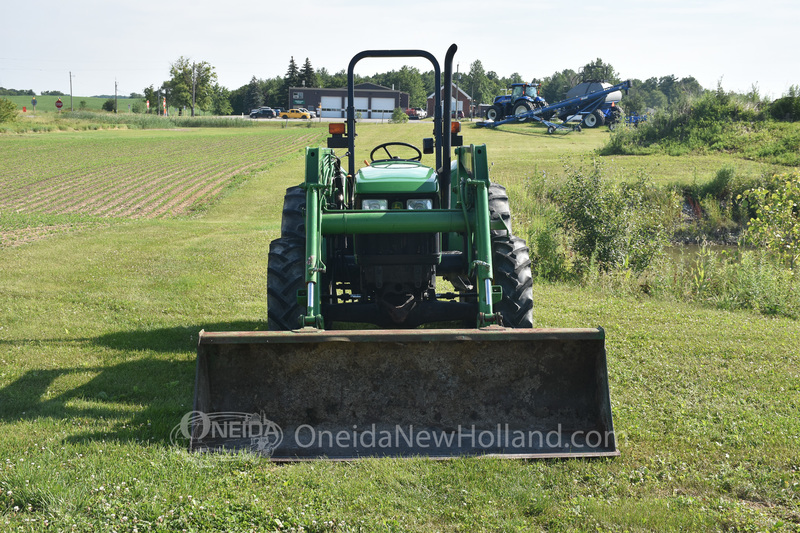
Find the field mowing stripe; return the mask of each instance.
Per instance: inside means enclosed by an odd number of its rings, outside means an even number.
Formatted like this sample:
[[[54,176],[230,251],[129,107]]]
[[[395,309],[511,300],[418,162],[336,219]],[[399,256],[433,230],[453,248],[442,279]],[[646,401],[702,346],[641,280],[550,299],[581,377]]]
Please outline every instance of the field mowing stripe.
[[[37,149],[23,150],[24,155],[15,154],[16,159],[29,157],[32,152],[38,154],[32,167],[28,165],[23,175],[11,176],[0,170],[0,180],[5,186],[0,189],[0,209],[11,209],[15,212],[81,213],[97,216],[124,216],[136,218],[147,216],[171,216],[183,214],[200,201],[211,200],[224,189],[226,180],[270,166],[276,161],[302,149],[309,142],[321,138],[318,132],[292,132],[288,135],[246,136],[208,142],[206,138],[178,139],[168,143],[140,142],[57,143],[62,149],[58,158],[46,156],[53,150]],[[188,151],[194,153],[187,162],[185,155]],[[105,166],[94,164],[98,160],[106,161]]]

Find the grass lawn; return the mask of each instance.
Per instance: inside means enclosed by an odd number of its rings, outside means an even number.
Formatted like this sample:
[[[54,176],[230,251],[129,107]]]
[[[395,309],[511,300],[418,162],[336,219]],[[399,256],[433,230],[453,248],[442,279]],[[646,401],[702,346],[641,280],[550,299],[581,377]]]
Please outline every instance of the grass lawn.
[[[616,459],[537,461],[467,458],[444,461],[371,459],[348,463],[316,462],[281,465],[250,456],[194,455],[170,443],[169,433],[192,405],[197,332],[266,328],[266,261],[269,242],[279,234],[283,190],[302,181],[304,160],[299,150],[247,154],[259,162],[230,175],[225,185],[200,208],[153,217],[91,213],[93,225],[0,246],[0,530],[148,531],[205,530],[386,531],[800,531],[800,327],[796,321],[646,298],[619,296],[571,285],[535,284],[535,325],[542,327],[605,327],[612,405],[622,456]],[[135,147],[192,146],[186,166],[197,169],[219,157],[208,147],[235,139],[234,152],[283,134],[288,142],[324,139],[324,123],[282,129],[278,123],[223,135],[215,131],[125,131],[0,136],[0,153],[13,144],[17,171],[2,174],[3,189],[12,190],[31,166],[20,154],[44,153],[55,145],[89,154],[101,147],[120,156],[101,166],[117,181],[135,168],[123,155]],[[487,143],[493,180],[509,185],[513,211],[527,176],[589,161],[608,133],[602,130],[551,136],[527,125],[505,126],[495,131],[466,127],[465,142]],[[642,169],[664,183],[709,180],[723,164],[745,173],[769,172],[768,167],[726,155],[673,157],[663,156],[602,158],[612,175],[624,180]],[[360,125],[358,161],[381,141],[398,140],[420,143],[430,132],[430,123]],[[0,225],[26,215],[25,227],[37,229],[65,213],[47,211],[45,203],[28,212],[22,195],[0,203]],[[79,159],[56,154],[64,164],[50,178],[67,179],[86,174]],[[207,174],[188,172],[186,180],[209,180]],[[31,191],[45,187],[33,179]],[[35,163],[46,170],[53,161]]]
[[[65,112],[70,111],[70,106],[74,107],[74,110],[87,110],[100,111],[108,98],[75,96],[71,98],[68,94],[64,96],[38,95],[35,97],[37,102],[35,112],[32,105],[33,96],[0,96],[14,103],[21,112],[24,106],[26,108],[23,116],[46,115],[51,115],[58,114],[58,109],[56,103],[59,98],[62,102],[61,112]],[[118,97],[117,102],[119,112],[125,112],[129,110],[128,106],[143,100]]]

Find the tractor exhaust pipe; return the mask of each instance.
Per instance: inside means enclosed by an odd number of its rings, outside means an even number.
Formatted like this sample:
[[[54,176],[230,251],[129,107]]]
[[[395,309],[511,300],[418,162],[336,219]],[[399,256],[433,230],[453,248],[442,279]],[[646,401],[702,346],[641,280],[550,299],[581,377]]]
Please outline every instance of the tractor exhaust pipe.
[[[452,44],[446,53],[444,67],[444,87],[443,104],[444,110],[442,134],[443,148],[442,165],[440,175],[440,180],[442,195],[442,207],[445,209],[451,209],[451,158],[452,140],[451,135],[452,109],[452,97],[453,59],[457,49],[457,44]]]

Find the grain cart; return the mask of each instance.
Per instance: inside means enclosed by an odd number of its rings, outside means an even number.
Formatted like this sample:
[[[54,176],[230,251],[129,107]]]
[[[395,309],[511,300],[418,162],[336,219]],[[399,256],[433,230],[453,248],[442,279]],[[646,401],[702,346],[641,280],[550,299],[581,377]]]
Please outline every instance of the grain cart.
[[[423,150],[404,142],[387,142],[371,149],[369,163],[357,170],[354,95],[354,67],[363,58],[418,57],[429,59],[434,69],[435,95],[441,95],[441,70],[435,56],[422,50],[373,51],[359,52],[349,63],[347,123],[331,125],[327,147],[306,149],[304,183],[286,190],[280,236],[270,244],[267,275],[268,331],[200,333],[194,411],[184,419],[192,432],[192,450],[254,450],[279,461],[317,458],[348,459],[369,456],[424,456],[497,455],[513,457],[618,456],[613,430],[602,329],[532,329],[532,282],[526,242],[513,234],[506,190],[489,179],[486,146],[463,146],[457,123],[451,123],[451,98],[436,102],[432,138],[422,139]],[[443,86],[451,87],[454,44],[446,54]],[[422,163],[423,154],[435,160],[433,167]]]
[[[566,100],[587,96],[604,91],[605,99],[597,101],[597,105],[592,109],[585,107],[562,108],[559,112],[559,119],[565,122],[579,120],[584,127],[591,128],[607,125],[612,131],[616,124],[620,122],[622,113],[619,104],[622,98],[622,89],[626,92],[630,85],[629,82],[615,86],[609,83],[598,80],[587,80],[575,86],[567,92]],[[613,91],[614,87],[621,88]]]
[[[607,122],[610,130],[614,128],[621,115],[620,108],[614,104],[622,97],[615,96],[623,91],[627,92],[632,85],[629,80],[613,86],[597,87],[593,91],[566,99],[566,100],[494,121],[490,120],[476,123],[477,126],[493,128],[505,124],[531,120],[539,122],[547,126],[547,132],[551,134],[558,130],[573,131],[581,131],[581,124],[592,128]],[[563,124],[558,124],[550,120],[556,113]],[[567,126],[567,122],[581,122],[571,127]],[[609,114],[607,119],[604,113]]]

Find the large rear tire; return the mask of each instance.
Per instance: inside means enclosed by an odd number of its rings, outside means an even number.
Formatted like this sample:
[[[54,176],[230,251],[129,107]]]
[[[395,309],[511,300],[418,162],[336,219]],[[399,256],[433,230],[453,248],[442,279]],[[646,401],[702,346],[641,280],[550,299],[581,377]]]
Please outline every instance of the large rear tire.
[[[279,238],[270,243],[268,258],[267,283],[268,329],[274,331],[286,331],[300,328],[299,318],[305,311],[297,301],[297,291],[304,288],[305,278],[304,262],[305,252],[305,240],[293,238]]]
[[[514,105],[513,113],[515,116],[520,115],[527,113],[532,110],[532,105],[528,101],[522,100]],[[528,118],[520,118],[519,121],[524,123]]]
[[[488,191],[488,199],[490,218],[492,220],[503,220],[510,231],[511,229],[511,215],[508,196],[505,187],[499,184],[491,182]],[[510,233],[505,230],[491,230],[491,237],[504,236]]]
[[[493,256],[493,269],[494,283],[502,288],[502,300],[494,306],[495,312],[501,313],[503,326],[514,328],[533,328],[532,314],[533,306],[531,264],[528,247],[523,239],[512,235],[496,237],[492,242]]]
[[[295,238],[305,240],[305,216],[306,194],[304,189],[299,186],[294,186],[286,189],[283,206],[281,225],[281,238]]]

